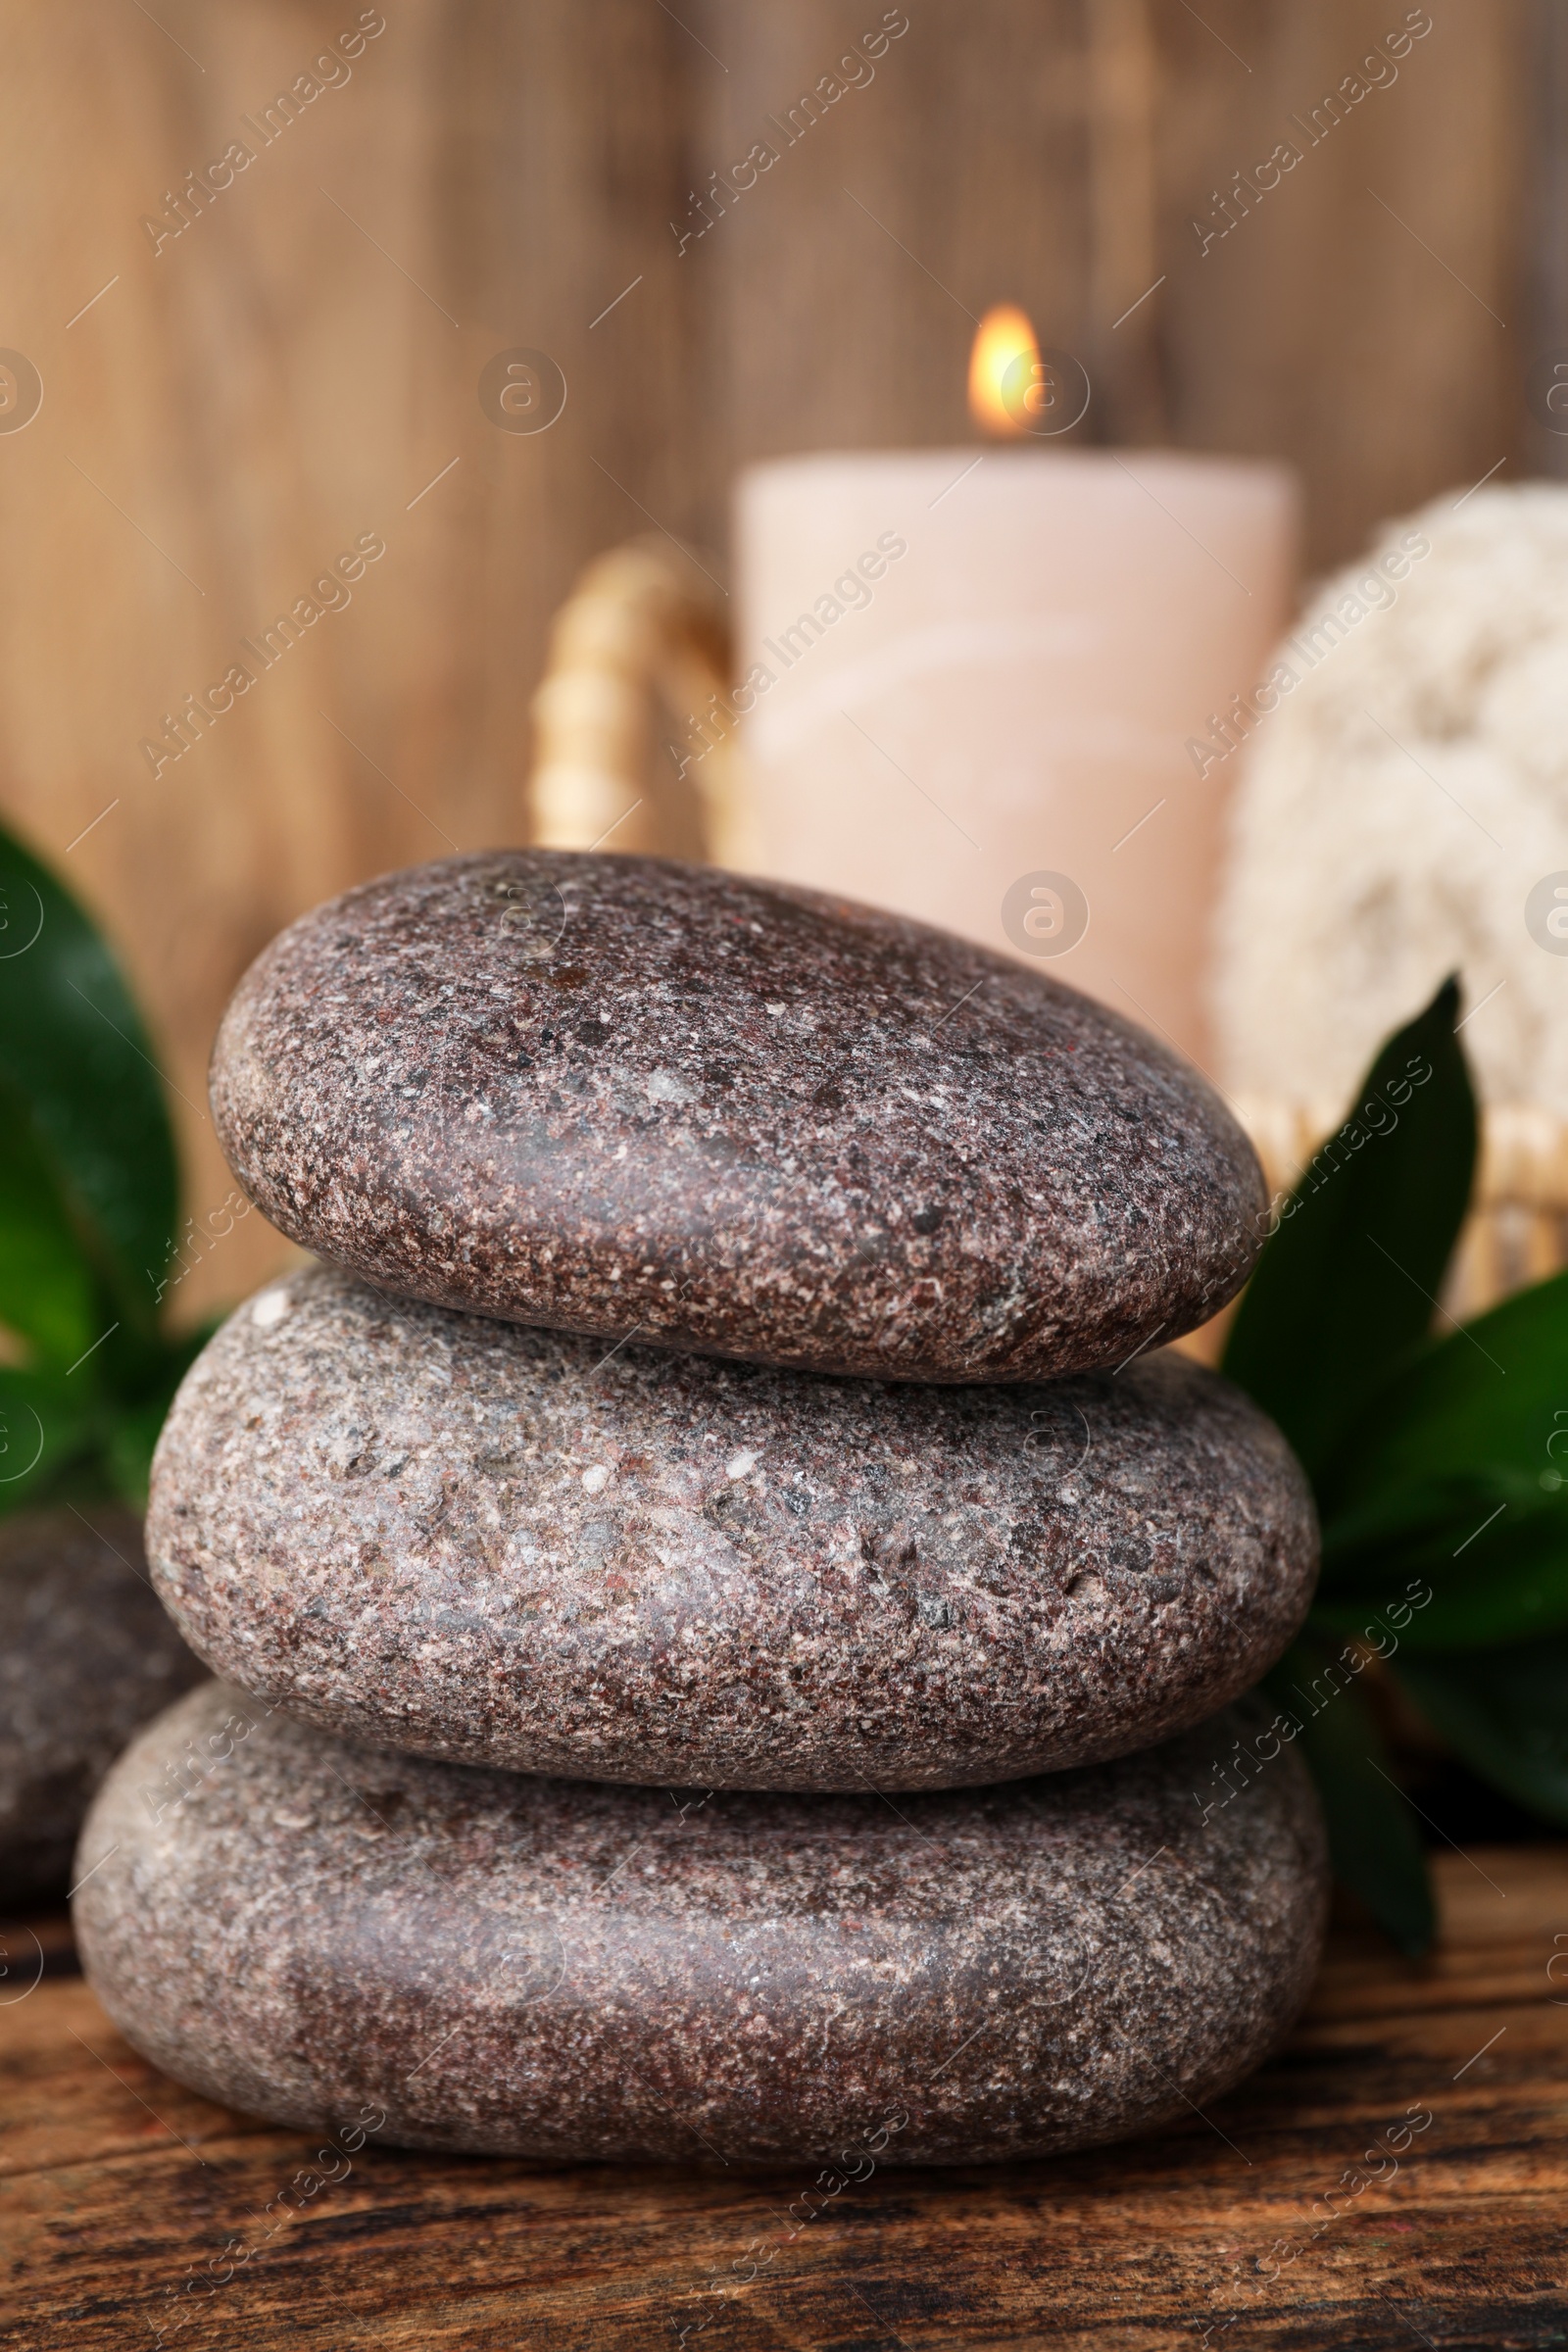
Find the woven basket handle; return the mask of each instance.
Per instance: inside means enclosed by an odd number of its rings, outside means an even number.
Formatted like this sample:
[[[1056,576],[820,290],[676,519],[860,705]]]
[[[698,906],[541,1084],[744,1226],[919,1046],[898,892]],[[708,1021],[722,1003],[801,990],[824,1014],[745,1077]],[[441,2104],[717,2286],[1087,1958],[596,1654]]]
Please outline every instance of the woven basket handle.
[[[547,673],[534,698],[535,761],[525,790],[531,841],[540,847],[654,852],[670,849],[670,794],[685,795],[706,858],[715,864],[742,868],[755,862],[740,775],[729,685],[732,639],[717,594],[692,564],[662,539],[635,539],[597,558],[587,566],[552,627]],[[675,782],[655,784],[650,761],[660,711],[674,719]]]

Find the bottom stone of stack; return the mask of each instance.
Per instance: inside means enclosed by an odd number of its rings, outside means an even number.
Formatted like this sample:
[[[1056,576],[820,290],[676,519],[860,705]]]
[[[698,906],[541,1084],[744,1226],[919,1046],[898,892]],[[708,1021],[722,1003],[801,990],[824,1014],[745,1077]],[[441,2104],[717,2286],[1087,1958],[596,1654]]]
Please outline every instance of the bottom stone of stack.
[[[1307,1775],[1289,1746],[1257,1763],[1268,1716],[1247,1701],[1158,1748],[1114,1763],[1004,1786],[884,1797],[767,1795],[555,1781],[419,1760],[339,1741],[216,1683],[189,1694],[139,1737],[113,1771],[82,1833],[74,1921],[89,1982],[127,2039],[165,2072],[218,2101],[297,2127],[368,2129],[385,2143],[561,2160],[934,2164],[1033,2157],[1117,2138],[1191,2113],[1255,2067],[1295,2019],[1316,1972],[1328,1901],[1324,1830]],[[1219,1802],[1238,1739],[1253,1757],[1252,1778]]]

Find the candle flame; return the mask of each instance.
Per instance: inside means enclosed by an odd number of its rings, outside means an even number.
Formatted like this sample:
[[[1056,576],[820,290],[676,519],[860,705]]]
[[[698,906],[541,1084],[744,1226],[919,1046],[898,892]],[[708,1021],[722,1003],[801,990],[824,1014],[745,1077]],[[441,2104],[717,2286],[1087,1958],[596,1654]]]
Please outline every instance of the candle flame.
[[[1004,385],[1008,369],[1020,359],[1038,362],[1039,350],[1032,323],[1021,310],[1008,304],[990,308],[979,325],[971,351],[968,380],[968,401],[972,416],[985,432],[1001,437],[1014,437],[1028,429],[1004,402]]]

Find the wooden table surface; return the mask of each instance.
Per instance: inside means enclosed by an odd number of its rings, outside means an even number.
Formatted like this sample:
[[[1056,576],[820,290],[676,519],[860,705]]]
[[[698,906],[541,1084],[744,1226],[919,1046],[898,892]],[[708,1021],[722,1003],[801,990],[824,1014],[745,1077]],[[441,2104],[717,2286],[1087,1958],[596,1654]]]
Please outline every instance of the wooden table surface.
[[[1156,2138],[1038,2165],[924,2173],[882,2170],[800,2221],[805,2173],[743,2174],[710,2161],[675,2170],[567,2170],[365,2148],[313,2174],[314,2139],[222,2111],[180,2088],[132,2054],[76,1975],[63,1921],[7,1931],[0,2005],[1,2343],[9,2346],[359,2347],[735,2348],[807,2347],[864,2352],[935,2346],[1249,2347],[1542,2347],[1568,2344],[1568,1846],[1491,1846],[1439,1861],[1443,1941],[1429,1962],[1405,1964],[1368,1931],[1340,1926],[1308,2014],[1281,2055],[1238,2091]]]

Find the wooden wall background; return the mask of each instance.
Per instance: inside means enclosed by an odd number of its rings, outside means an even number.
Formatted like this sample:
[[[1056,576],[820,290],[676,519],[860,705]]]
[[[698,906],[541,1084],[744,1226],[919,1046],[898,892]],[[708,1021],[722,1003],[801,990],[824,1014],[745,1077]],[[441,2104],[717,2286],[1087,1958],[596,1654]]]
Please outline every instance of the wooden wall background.
[[[259,945],[305,906],[377,869],[521,834],[519,791],[548,617],[588,557],[633,531],[666,529],[723,575],[728,483],[747,459],[813,447],[967,441],[962,380],[974,316],[1014,298],[1095,376],[1087,436],[1287,456],[1304,471],[1313,564],[1348,556],[1382,515],[1489,471],[1559,470],[1568,446],[1530,422],[1529,364],[1568,333],[1568,51],[1552,0],[1429,0],[1433,30],[1231,237],[1200,256],[1190,221],[1406,13],[1389,0],[906,0],[908,31],[761,181],[681,254],[670,221],[697,224],[690,201],[883,15],[879,0],[384,0],[385,29],[203,216],[156,254],[140,221],[361,15],[356,0],[0,0],[1,345],[26,354],[46,387],[37,418],[0,442],[0,805],[99,908],[122,947],[166,1053],[201,1216],[229,1186],[202,1111],[204,1058],[221,1001]],[[385,537],[386,556],[196,748],[153,778],[137,744],[366,529]],[[535,437],[496,430],[475,397],[483,362],[514,344],[548,350],[570,386],[561,422]],[[191,1308],[241,1293],[279,1247],[254,1219],[238,1227],[182,1295]]]

